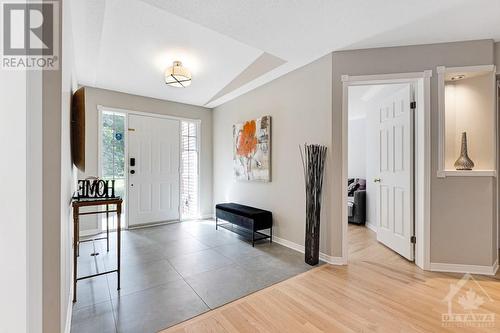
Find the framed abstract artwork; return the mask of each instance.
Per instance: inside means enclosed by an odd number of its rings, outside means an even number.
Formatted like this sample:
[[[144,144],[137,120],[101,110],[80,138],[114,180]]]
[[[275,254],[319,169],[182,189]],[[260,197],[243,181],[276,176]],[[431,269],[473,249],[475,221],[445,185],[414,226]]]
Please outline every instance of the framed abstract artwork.
[[[236,180],[271,182],[271,116],[264,116],[259,118],[240,123],[233,126],[233,167]]]

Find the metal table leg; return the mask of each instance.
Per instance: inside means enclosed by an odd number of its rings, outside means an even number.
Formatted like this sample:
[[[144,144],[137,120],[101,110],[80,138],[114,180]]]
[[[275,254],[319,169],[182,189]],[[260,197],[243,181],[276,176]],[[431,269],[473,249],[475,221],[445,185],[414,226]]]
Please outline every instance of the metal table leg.
[[[122,207],[120,202],[118,205],[117,203],[117,256],[117,290],[120,290],[121,270],[120,264],[121,262],[121,211]]]
[[[109,252],[109,205],[106,205],[106,234],[107,248],[107,252]]]
[[[77,265],[77,260],[79,241],[79,208],[74,206],[73,211],[74,224],[73,247],[73,262],[74,266],[73,287],[73,303],[76,302],[77,288],[77,276],[78,272]]]

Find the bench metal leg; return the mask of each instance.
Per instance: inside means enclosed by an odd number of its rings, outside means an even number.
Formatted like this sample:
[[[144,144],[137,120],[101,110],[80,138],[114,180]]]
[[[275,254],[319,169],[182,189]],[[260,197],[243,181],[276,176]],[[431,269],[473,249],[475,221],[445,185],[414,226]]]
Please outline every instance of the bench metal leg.
[[[270,243],[272,243],[272,226],[270,229]]]
[[[254,221],[252,221],[252,247],[254,247],[255,241],[255,234]]]
[[[216,216],[216,230],[218,230],[218,219]]]

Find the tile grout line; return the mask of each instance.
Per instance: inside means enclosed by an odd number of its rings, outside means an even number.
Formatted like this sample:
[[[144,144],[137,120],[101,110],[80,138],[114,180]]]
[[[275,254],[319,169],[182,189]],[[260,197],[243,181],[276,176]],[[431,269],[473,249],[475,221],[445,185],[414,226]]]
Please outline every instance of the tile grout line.
[[[115,332],[118,332],[117,323],[114,311],[114,308],[111,295],[109,284],[108,276],[103,276],[106,280],[106,285],[109,298],[108,300],[102,300],[104,301],[97,302],[73,309],[73,311],[77,311],[85,309],[91,307],[109,302],[112,310],[113,322],[115,330]],[[98,256],[94,256],[93,255],[92,260],[95,266],[94,266],[97,273],[99,272],[99,268],[98,261],[99,260]],[[106,270],[106,266],[104,260],[102,259],[100,260],[103,266],[104,270]],[[93,249],[94,253],[96,252],[96,248],[94,240],[93,243]]]
[[[115,308],[113,300],[111,293],[110,287],[109,280],[108,276],[106,276],[106,282],[108,290],[109,297],[109,301],[111,305],[112,312],[115,329],[115,332],[118,332],[118,324],[117,319],[115,313]],[[103,261],[103,265],[106,266],[104,262]],[[116,277],[117,279],[117,276]]]
[[[175,267],[170,261],[171,260],[166,259],[167,261],[181,278],[193,291],[202,301],[209,310],[213,310],[212,309],[205,301],[196,291],[189,283],[184,277]]]
[[[229,260],[228,264],[200,273],[206,273],[234,265],[243,271],[250,273],[238,258],[232,258],[226,254],[221,249],[221,247],[239,244],[241,242],[248,243],[238,237],[229,237],[226,239],[225,231],[221,233],[222,238],[216,237],[215,243],[208,241],[206,237],[210,237],[213,232],[208,232],[196,233],[190,230],[179,230],[183,237],[194,240],[205,247],[204,249],[182,254],[189,255],[198,252],[211,250],[216,255]],[[147,261],[147,263],[162,260],[166,261],[179,278],[173,281],[169,281],[140,290],[131,293],[123,296],[123,297],[135,294],[159,287],[175,281],[184,281],[194,293],[202,302],[207,309],[201,313],[213,310],[221,306],[210,307],[207,302],[195,289],[188,281],[192,275],[185,276],[171,263],[173,258],[168,258],[164,251],[159,256],[161,259]],[[114,324],[115,332],[118,332],[118,324],[117,307],[117,300],[120,300],[120,297],[113,298],[111,290],[112,282],[112,276],[106,276],[107,289],[111,306]],[[152,239],[152,245],[161,246],[165,241],[157,239]],[[266,252],[250,257],[260,257],[270,254]],[[134,243],[135,239],[123,240],[128,243]],[[106,270],[107,265],[105,261],[101,260]],[[281,279],[274,283],[280,283]],[[94,263],[97,261],[95,256]],[[96,304],[107,302],[103,301]],[[168,241],[177,241],[174,239]],[[269,286],[263,286],[264,289]],[[143,241],[141,238],[137,240]],[[252,291],[251,294],[256,291]]]

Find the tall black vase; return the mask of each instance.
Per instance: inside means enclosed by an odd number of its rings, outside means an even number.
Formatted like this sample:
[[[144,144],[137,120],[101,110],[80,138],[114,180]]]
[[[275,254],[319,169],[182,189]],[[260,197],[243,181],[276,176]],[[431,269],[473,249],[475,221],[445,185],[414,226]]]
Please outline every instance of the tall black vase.
[[[319,262],[319,251],[320,229],[320,220],[319,216],[320,212],[320,208],[311,212],[307,212],[306,224],[305,245],[305,262],[310,265],[317,265]],[[314,216],[309,216],[311,214]]]
[[[304,170],[306,197],[306,221],[305,244],[305,262],[310,265],[317,265],[319,261],[320,219],[321,209],[321,197],[323,180],[324,166],[326,155],[326,147],[319,145],[310,145],[304,144],[304,152],[300,148]]]

